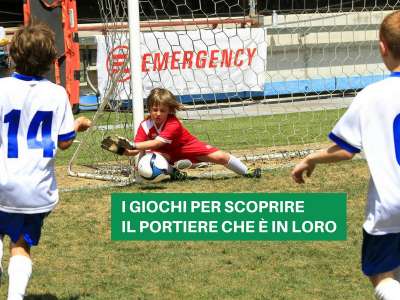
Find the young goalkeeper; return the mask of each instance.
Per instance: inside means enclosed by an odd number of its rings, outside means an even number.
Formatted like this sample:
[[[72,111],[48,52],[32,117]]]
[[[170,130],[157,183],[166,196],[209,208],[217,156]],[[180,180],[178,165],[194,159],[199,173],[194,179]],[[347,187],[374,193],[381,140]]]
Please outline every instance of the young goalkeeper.
[[[391,72],[390,77],[369,86],[359,93],[345,113],[333,129],[329,136],[335,144],[323,151],[311,154],[295,166],[291,174],[296,183],[304,183],[303,173],[310,177],[317,163],[327,163],[350,159],[358,152],[364,151],[371,175],[368,192],[366,212],[366,219],[363,225],[362,270],[369,278],[375,289],[376,299],[388,300],[400,299],[399,267],[400,263],[400,97],[400,10],[385,17],[380,27],[379,34],[379,48],[384,63]]]
[[[32,270],[32,263],[30,255],[30,247],[38,245],[44,219],[54,208],[59,200],[56,182],[54,166],[57,146],[63,150],[68,148],[72,143],[77,131],[84,131],[91,125],[90,120],[83,117],[74,120],[67,94],[64,88],[41,77],[47,72],[56,58],[55,35],[47,25],[36,23],[18,29],[11,42],[10,49],[10,55],[15,64],[16,72],[10,77],[0,79],[0,241],[0,263],[3,252],[3,235],[9,235],[11,242],[10,247],[11,255],[8,268],[9,281],[8,294],[8,300],[16,300],[23,299]]]
[[[208,162],[222,165],[236,173],[246,177],[259,178],[262,171],[258,168],[250,170],[236,157],[200,141],[195,137],[183,126],[181,121],[175,115],[177,110],[181,110],[183,107],[169,90],[161,88],[155,88],[150,93],[147,99],[147,104],[150,115],[141,123],[134,140],[134,150],[126,150],[124,154],[129,156],[133,156],[145,150],[155,151],[161,153],[172,165],[180,162],[189,160],[191,163]]]

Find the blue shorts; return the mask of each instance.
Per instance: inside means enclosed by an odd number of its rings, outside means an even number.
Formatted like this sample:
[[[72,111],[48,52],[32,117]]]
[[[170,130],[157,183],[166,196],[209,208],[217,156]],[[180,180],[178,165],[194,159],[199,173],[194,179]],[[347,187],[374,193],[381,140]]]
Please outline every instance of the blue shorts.
[[[362,270],[365,275],[369,276],[378,275],[376,274],[392,271],[400,266],[400,233],[394,233],[382,235],[372,235],[363,230],[362,259],[361,257],[362,265]]]
[[[38,245],[40,238],[44,218],[49,214],[49,212],[36,214],[31,214],[9,213],[0,211],[0,234],[7,235],[9,236],[12,242],[16,243],[21,235],[23,236],[25,241],[29,246],[29,247],[33,246]]]

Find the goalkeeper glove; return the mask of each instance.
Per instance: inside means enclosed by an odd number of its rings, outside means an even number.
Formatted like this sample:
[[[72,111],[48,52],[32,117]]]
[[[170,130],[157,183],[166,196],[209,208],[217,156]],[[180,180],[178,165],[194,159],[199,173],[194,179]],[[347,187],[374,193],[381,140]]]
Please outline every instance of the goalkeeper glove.
[[[127,150],[133,150],[136,148],[134,143],[123,137],[117,136],[113,137],[109,136],[102,140],[101,145],[102,148],[111,152],[119,155],[123,155],[126,149]]]

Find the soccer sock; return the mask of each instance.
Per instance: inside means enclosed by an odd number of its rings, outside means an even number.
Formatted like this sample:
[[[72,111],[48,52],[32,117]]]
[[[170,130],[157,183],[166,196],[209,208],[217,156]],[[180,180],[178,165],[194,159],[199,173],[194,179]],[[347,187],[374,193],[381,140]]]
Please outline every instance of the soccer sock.
[[[231,154],[227,165],[225,167],[236,173],[240,175],[243,175],[247,174],[248,169],[247,166],[242,163],[239,159],[232,155]]]
[[[375,287],[375,296],[377,300],[397,300],[399,299],[400,291],[400,283],[397,281],[391,278],[387,278],[383,280]]]
[[[7,300],[22,300],[25,294],[29,279],[31,275],[32,271],[32,262],[30,258],[26,256],[19,255],[15,255],[10,258],[9,267],[8,266],[9,281],[8,296]]]

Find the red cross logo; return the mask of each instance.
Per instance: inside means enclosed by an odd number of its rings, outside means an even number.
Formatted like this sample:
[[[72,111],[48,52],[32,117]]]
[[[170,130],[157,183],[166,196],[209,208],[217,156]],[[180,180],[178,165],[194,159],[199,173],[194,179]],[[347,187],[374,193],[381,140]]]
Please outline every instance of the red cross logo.
[[[130,79],[131,76],[129,66],[129,61],[127,61],[129,57],[129,48],[123,44],[112,49],[109,54],[106,61],[107,71],[110,77],[114,77],[119,76],[118,82],[124,82]],[[122,74],[119,73],[122,71]]]

